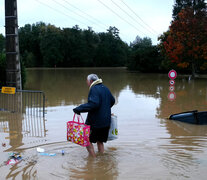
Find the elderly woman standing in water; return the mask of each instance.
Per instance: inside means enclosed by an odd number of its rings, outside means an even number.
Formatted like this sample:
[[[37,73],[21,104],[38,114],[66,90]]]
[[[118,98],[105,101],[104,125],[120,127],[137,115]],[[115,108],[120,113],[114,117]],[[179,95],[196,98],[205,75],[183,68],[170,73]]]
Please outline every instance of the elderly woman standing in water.
[[[88,151],[91,156],[96,157],[93,144],[91,143],[97,143],[98,151],[101,153],[105,152],[104,151],[104,142],[107,142],[108,134],[110,126],[111,120],[111,107],[115,104],[115,100],[110,91],[104,84],[103,86],[102,80],[98,78],[99,77],[95,74],[91,74],[87,76],[87,84],[89,87],[88,102],[77,107],[72,110],[77,114],[79,114],[83,112],[88,112],[86,123],[88,126],[89,124],[91,128],[90,131],[90,145],[86,147]]]

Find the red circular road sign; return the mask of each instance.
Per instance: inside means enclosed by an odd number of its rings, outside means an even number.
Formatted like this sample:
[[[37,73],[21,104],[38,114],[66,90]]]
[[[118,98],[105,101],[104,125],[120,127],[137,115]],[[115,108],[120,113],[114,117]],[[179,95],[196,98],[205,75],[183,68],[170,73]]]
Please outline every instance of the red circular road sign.
[[[169,89],[170,91],[174,91],[175,89],[175,87],[174,86],[170,86]]]
[[[176,71],[172,69],[172,70],[169,71],[168,76],[170,79],[175,79],[177,76],[177,72]]]
[[[170,85],[174,85],[175,83],[175,81],[174,80],[170,80],[169,83]]]
[[[173,101],[176,97],[176,96],[175,92],[169,92],[168,97],[169,100]]]

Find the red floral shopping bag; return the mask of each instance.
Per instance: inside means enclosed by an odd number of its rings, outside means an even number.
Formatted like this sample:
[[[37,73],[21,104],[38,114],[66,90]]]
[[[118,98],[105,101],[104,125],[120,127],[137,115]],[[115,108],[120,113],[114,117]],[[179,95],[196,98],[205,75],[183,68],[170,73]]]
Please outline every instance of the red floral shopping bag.
[[[84,123],[83,119],[81,115],[78,115],[74,114],[73,121],[68,121],[67,124],[67,140],[80,145],[86,147],[84,146],[88,146],[90,143],[89,139],[90,131],[90,126],[85,124]],[[75,117],[77,117],[77,121],[75,121]],[[81,120],[83,122],[80,122],[80,118]]]

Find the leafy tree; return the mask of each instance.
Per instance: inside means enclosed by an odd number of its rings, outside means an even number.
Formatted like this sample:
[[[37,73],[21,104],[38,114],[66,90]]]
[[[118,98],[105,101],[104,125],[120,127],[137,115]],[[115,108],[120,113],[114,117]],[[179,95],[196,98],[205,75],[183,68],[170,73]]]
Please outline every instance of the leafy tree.
[[[130,47],[131,51],[129,60],[128,64],[128,68],[132,70],[138,70],[142,72],[157,72],[162,69],[160,69],[161,59],[159,55],[159,52],[157,47],[152,45],[152,43],[151,39],[146,37],[144,38],[143,39],[138,36],[137,36],[134,42],[130,44]]]
[[[41,37],[46,30],[47,27],[45,23],[41,22],[35,24],[31,24],[33,25],[27,24],[19,29],[19,37],[20,53],[22,60],[26,67],[41,67],[43,64],[43,60],[42,55],[40,49],[40,45]]]
[[[119,66],[123,66],[126,64],[127,60],[128,46],[120,39],[119,34],[119,30],[115,27],[109,27],[108,32],[106,33],[99,33],[100,42],[99,43],[94,61],[95,66],[109,66],[114,67]]]
[[[85,47],[83,53],[84,53],[83,57],[84,55],[84,64],[86,64],[88,66],[94,66],[94,64],[93,63],[97,48],[98,47],[99,39],[98,35],[91,29],[93,28],[88,27],[88,29],[83,31],[83,35],[84,45]]]
[[[60,29],[55,27],[56,26],[48,25],[46,29],[42,35],[41,36],[40,45],[40,49],[43,59],[43,66],[46,67],[55,67],[58,63],[63,61],[62,48],[62,43],[63,41]]]
[[[119,34],[119,30],[115,27],[110,26],[108,30],[107,28],[108,33],[113,37],[115,38],[113,39],[120,39]]]
[[[196,15],[192,8],[186,8],[181,11],[178,15],[177,19],[173,21],[169,29],[169,34],[166,39],[163,43],[164,49],[165,47],[165,52],[168,57],[172,62],[176,63],[178,67],[183,68],[191,68],[192,74],[194,76],[196,71],[204,70],[207,69],[207,19],[206,12],[204,11],[197,12]]]
[[[105,33],[99,33],[98,35],[100,39],[100,41],[97,48],[95,57],[94,58],[94,62],[93,62],[95,67],[108,66],[112,63],[110,60],[110,49],[112,37]]]
[[[182,11],[181,10],[188,8],[194,9],[193,10],[195,14],[196,14],[196,13],[201,11],[205,11],[206,7],[206,5],[205,0],[176,0],[174,5],[173,8],[173,15],[172,15],[174,20],[178,18],[178,14]]]
[[[144,47],[142,48],[147,47],[148,47],[152,46],[152,42],[150,38],[144,37],[142,40],[142,38],[138,36],[137,35],[135,39],[131,44],[130,42],[130,46],[134,49],[138,48],[139,47]]]
[[[35,24],[32,24],[32,29],[31,46],[31,51],[28,52],[32,52],[33,56],[34,54],[35,62],[35,67],[42,67],[43,65],[43,57],[40,47],[41,42],[42,38],[42,37],[45,33],[47,30],[47,25],[43,22],[39,22]]]
[[[21,59],[25,60],[24,61],[24,64],[28,67],[33,67],[35,62],[35,59],[34,58],[31,60],[32,59],[28,57],[33,55],[34,56],[32,52],[33,51],[32,46],[32,41],[31,43],[32,35],[32,26],[29,24],[27,24],[23,27],[25,28],[20,28],[19,31],[20,47],[20,51]]]
[[[80,29],[78,24],[71,28],[65,28],[61,29],[49,24],[47,25],[42,22],[31,25],[27,24],[19,30],[21,58],[26,67],[67,67],[106,66],[124,66],[126,63],[128,55],[128,45],[121,40],[119,36],[119,30],[115,27],[109,27],[106,33],[95,33],[90,26],[85,30]]]
[[[85,47],[86,44],[84,39],[83,36],[83,32],[76,24],[71,30],[71,32],[70,41],[69,41],[71,45],[70,49],[70,57],[72,61],[72,66],[79,67],[83,67],[88,65],[85,62],[84,55],[86,54],[85,51],[86,50]]]
[[[160,52],[162,60],[161,61],[161,69],[163,69],[165,71],[169,71],[169,69],[173,69],[180,72],[181,71],[183,70],[176,65],[178,64],[173,63],[167,55],[165,51],[165,49],[164,42],[167,41],[167,38],[170,33],[169,29],[168,31],[163,33],[163,34],[158,37],[158,40],[161,42],[156,46],[158,47],[158,51]]]

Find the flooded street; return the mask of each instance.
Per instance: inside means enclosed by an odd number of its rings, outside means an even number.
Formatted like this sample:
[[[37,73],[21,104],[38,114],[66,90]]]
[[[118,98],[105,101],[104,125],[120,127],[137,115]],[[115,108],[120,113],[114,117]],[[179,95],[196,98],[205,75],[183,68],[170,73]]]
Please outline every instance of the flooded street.
[[[31,69],[27,70],[27,77],[26,90],[39,90],[44,91],[46,98],[46,112],[45,117],[16,113],[0,112],[0,139],[1,143],[0,150],[0,179],[48,179],[52,180],[65,179],[79,179],[90,180],[94,179],[107,180],[138,179],[145,180],[154,179],[152,180],[197,179],[202,180],[206,179],[207,159],[207,125],[193,125],[165,119],[171,114],[192,110],[207,111],[207,79],[199,79],[188,81],[188,78],[178,76],[175,80],[175,87],[176,99],[172,101],[168,100],[169,86],[169,79],[167,74],[145,74],[130,72],[124,69],[84,69]],[[105,152],[103,155],[97,154],[97,158],[88,157],[88,153],[84,147],[66,141],[66,122],[73,119],[73,108],[82,103],[87,102],[88,90],[86,83],[86,76],[91,73],[95,73],[99,75],[105,85],[110,89],[116,100],[116,102],[111,111],[118,117],[118,121],[119,139],[105,143]],[[13,166],[5,164],[11,152],[19,152],[23,160],[18,164]],[[56,156],[44,156],[37,153],[37,147],[44,148],[47,153],[56,153]],[[87,114],[83,112],[82,116],[85,120]],[[64,149],[65,155],[60,154]],[[97,149],[95,145],[96,153]]]

